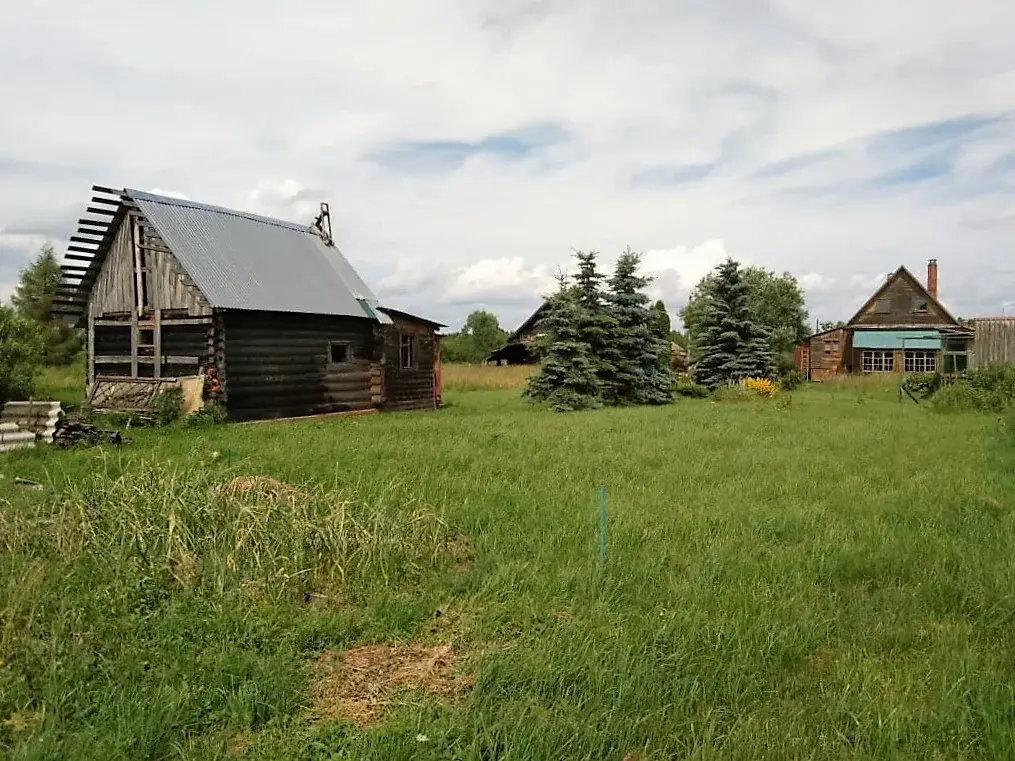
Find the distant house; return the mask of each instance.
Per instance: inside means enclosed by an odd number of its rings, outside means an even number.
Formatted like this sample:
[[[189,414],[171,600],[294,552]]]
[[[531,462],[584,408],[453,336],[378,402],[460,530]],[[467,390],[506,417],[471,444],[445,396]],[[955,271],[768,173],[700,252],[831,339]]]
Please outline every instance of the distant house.
[[[877,373],[942,371],[948,373],[964,370],[970,364],[974,330],[958,322],[938,300],[938,265],[934,258],[928,262],[926,285],[922,283],[903,266],[899,267],[860,308],[844,326],[817,333],[804,340],[795,349],[794,362],[811,380],[822,381],[843,373]]]
[[[313,224],[296,223],[128,189],[118,190],[95,186],[92,200],[68,249],[61,288],[53,310],[72,316],[87,333],[87,388],[89,400],[114,408],[142,407],[159,390],[185,377],[202,377],[207,396],[222,402],[232,419],[246,420],[362,410],[435,409],[439,403],[439,323],[382,305],[334,244],[327,204]]]
[[[532,342],[540,333],[539,324],[548,306],[548,302],[544,301],[514,332],[510,334],[503,345],[489,354],[486,361],[498,365],[507,364],[511,365],[524,364],[534,364],[537,360],[532,350]]]

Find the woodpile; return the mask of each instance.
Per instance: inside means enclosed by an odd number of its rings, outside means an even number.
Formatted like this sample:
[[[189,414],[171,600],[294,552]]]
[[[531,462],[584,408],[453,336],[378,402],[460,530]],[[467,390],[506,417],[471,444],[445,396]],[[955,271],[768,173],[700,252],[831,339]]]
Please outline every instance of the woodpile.
[[[71,447],[82,444],[88,445],[103,444],[109,444],[118,445],[123,443],[122,436],[119,431],[101,429],[91,424],[80,421],[64,419],[59,422],[53,437],[53,443],[61,447]]]

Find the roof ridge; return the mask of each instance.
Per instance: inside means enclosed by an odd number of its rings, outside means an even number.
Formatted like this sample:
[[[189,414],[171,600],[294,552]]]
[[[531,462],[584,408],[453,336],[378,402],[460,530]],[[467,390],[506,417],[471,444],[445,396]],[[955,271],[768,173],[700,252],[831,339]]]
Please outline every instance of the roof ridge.
[[[125,193],[132,198],[139,197],[151,203],[156,203],[168,206],[173,206],[197,209],[227,216],[237,217],[264,224],[271,225],[297,232],[312,234],[311,224],[303,225],[294,222],[215,205],[151,193],[133,189],[125,189]]]

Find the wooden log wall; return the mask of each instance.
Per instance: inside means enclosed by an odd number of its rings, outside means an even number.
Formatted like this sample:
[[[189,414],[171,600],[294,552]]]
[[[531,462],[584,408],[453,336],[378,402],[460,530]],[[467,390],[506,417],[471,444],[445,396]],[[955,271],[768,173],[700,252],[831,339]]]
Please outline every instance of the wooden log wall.
[[[316,315],[231,311],[224,314],[224,339],[222,371],[226,388],[226,406],[232,419],[241,420],[288,417],[373,408],[372,385],[372,367],[376,362],[373,324],[366,319]],[[339,364],[330,363],[329,342],[348,342],[350,354],[349,361]]]
[[[427,325],[396,319],[394,326],[386,326],[382,331],[384,339],[384,388],[385,400],[382,409],[391,411],[435,409],[437,405],[435,390],[435,367],[438,344],[434,329]],[[412,367],[401,367],[401,335],[415,336],[415,355]]]

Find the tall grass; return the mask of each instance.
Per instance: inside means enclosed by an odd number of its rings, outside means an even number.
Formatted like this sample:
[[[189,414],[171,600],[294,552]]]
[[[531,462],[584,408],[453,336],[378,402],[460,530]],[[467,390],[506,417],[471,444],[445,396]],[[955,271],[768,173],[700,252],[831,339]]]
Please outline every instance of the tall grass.
[[[84,399],[84,393],[86,377],[86,371],[84,355],[80,354],[72,364],[61,366],[46,366],[36,379],[34,398],[41,400],[59,401],[64,404],[80,404]]]
[[[1015,756],[1012,619],[1015,614],[1015,450],[990,416],[962,413],[943,417],[884,392],[817,386],[793,395],[794,402],[729,405],[685,398],[665,408],[610,409],[561,416],[524,404],[516,391],[457,392],[455,405],[439,412],[186,431],[139,431],[119,454],[39,448],[6,459],[7,472],[42,481],[42,493],[0,479],[0,614],[4,622],[0,675],[0,751],[13,758],[230,758],[242,736],[246,759],[529,759],[787,759],[1007,758]],[[470,695],[455,704],[416,694],[402,695],[380,726],[310,723],[304,711],[311,659],[326,648],[408,639],[449,643],[476,681]],[[598,487],[608,489],[607,566],[598,570]],[[250,472],[274,477],[294,487],[214,488]],[[471,564],[454,563],[449,547],[458,533],[471,550]]]
[[[442,386],[451,391],[470,391],[504,389],[520,389],[525,387],[528,378],[536,369],[536,365],[505,365],[501,366],[480,364],[448,364],[442,366]]]

